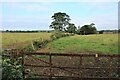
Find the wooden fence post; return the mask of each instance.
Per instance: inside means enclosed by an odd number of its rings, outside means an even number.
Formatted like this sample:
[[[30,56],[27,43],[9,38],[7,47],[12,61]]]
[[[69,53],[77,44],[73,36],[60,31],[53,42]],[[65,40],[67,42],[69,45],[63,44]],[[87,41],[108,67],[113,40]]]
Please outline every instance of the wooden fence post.
[[[52,80],[52,71],[51,73],[52,67],[52,62],[51,57],[52,57],[50,52],[49,58],[50,56],[49,60],[50,66],[50,75],[49,80]]]
[[[80,78],[82,78],[82,71],[83,73],[82,66],[82,56],[80,56],[79,66],[80,70]]]
[[[24,80],[25,78],[24,66],[24,51],[22,54],[22,67],[23,79]]]
[[[109,60],[110,61],[109,64],[109,70],[108,68],[109,72],[109,77],[113,76],[111,75],[112,73],[112,60],[114,63],[112,55]]]
[[[33,49],[34,51],[35,49],[35,48],[33,44],[33,41],[31,41],[31,45]]]
[[[93,67],[96,67],[95,72],[95,76],[93,77],[98,77],[99,71],[99,67],[98,69],[99,65],[99,62],[98,64],[99,60],[99,55],[97,54],[95,54],[95,66]]]

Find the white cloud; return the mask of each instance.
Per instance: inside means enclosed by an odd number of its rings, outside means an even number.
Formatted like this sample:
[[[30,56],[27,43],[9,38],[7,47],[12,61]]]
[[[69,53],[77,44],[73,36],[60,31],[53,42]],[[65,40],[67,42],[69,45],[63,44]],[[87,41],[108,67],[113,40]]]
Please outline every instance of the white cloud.
[[[81,26],[92,23],[95,23],[98,30],[107,29],[118,29],[118,15],[114,14],[102,14],[100,15],[92,16],[84,18],[81,18],[77,16],[73,16],[72,18],[72,22],[76,24],[76,26],[80,26],[79,25]]]
[[[107,15],[103,14],[105,15],[100,14],[95,16],[96,15],[92,16],[92,14],[90,17],[82,18],[77,16],[73,16],[71,15],[72,22],[76,24],[76,26],[80,25],[89,24],[93,22],[94,23],[95,23],[98,29],[105,29],[103,28],[109,29],[113,29],[117,28],[117,16],[114,16],[118,14],[117,13],[115,14],[105,14]],[[44,24],[49,26],[49,24],[47,23],[51,22],[51,20],[50,16],[46,16],[46,14],[40,14],[40,16],[36,15],[32,16],[30,15],[22,16],[24,15],[16,16],[5,16],[3,20],[6,22],[13,23],[23,22],[24,23],[31,23],[32,26],[32,22],[34,26],[34,23],[39,23],[37,24],[46,23]],[[32,11],[30,10],[35,11],[44,11],[44,10],[49,12],[48,10],[51,8],[48,5],[52,4],[52,2],[43,2],[37,5],[35,4],[34,3],[30,5],[29,3],[29,5],[25,4],[24,6],[20,6],[18,5],[19,3],[18,4],[14,3],[9,3],[10,7],[16,8],[19,9],[27,10]],[[106,8],[110,8],[111,10],[111,6],[100,6],[99,3],[93,3],[98,10],[101,8],[102,9]],[[96,0],[92,0],[90,1],[94,1]],[[24,0],[20,0],[22,1]],[[86,1],[88,0],[84,0]],[[99,1],[101,0],[97,0]],[[109,0],[107,0],[105,0],[107,1]],[[48,12],[47,14],[49,14]],[[113,0],[110,0],[111,1]],[[107,27],[108,26],[110,27]]]

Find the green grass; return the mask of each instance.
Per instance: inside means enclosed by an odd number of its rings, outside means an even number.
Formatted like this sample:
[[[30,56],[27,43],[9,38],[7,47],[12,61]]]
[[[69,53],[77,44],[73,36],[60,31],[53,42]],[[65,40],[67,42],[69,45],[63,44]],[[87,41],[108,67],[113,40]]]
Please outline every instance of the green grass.
[[[118,34],[103,34],[99,35],[101,34],[97,34],[95,35],[79,35],[68,37],[62,38],[58,40],[56,40],[52,42],[47,45],[47,48],[49,48],[49,51],[54,52],[75,52],[73,53],[78,52],[82,52],[93,51],[91,52],[95,51],[94,52],[106,53],[110,54],[108,53],[112,54],[110,53],[114,54],[118,54]]]
[[[52,42],[48,43],[44,49],[42,51],[48,52],[46,51],[47,49],[48,51],[49,52],[74,52],[75,53],[79,52],[83,52],[92,51],[97,52],[108,53],[117,54],[118,52],[118,34],[97,34],[95,35],[78,35],[67,37],[61,38]],[[23,42],[31,42],[31,40],[39,39],[43,38],[44,39],[50,39],[50,35],[52,34],[48,33],[2,33],[2,46],[6,48],[6,47],[8,48],[12,46],[10,45],[22,46],[24,46],[20,44],[26,44]],[[9,45],[11,46],[8,46]]]
[[[15,45],[21,45],[21,44],[24,44],[28,42],[31,42],[32,40],[35,40],[35,39],[41,39],[42,38],[42,39],[49,39],[51,34],[50,33],[2,33],[2,45],[3,47],[7,47],[7,46],[9,47],[15,44]],[[9,46],[8,45],[9,45]]]

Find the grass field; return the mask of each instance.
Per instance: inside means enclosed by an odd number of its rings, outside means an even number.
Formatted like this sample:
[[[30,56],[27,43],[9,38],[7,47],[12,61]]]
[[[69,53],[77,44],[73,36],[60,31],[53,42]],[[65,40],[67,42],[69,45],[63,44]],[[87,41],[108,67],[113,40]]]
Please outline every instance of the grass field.
[[[40,50],[37,51],[39,52],[67,52],[75,52],[73,53],[82,52],[86,52],[90,51],[95,52],[107,53],[118,54],[118,34],[96,34],[94,35],[78,35],[67,37],[61,38],[57,40],[55,40],[47,44],[46,47]],[[50,35],[52,34],[48,33],[3,33],[2,36],[2,47],[9,48],[14,45],[14,46],[21,47],[19,46],[29,45],[25,43],[28,43],[26,42],[30,43],[31,41],[32,40],[44,38],[42,39],[50,39]]]
[[[51,34],[50,33],[2,33],[2,46],[3,46],[3,49],[5,47],[5,48],[8,48],[12,46],[17,46],[18,47],[18,46],[22,46],[22,44],[27,44],[27,43],[30,43],[32,40],[44,38],[43,39],[49,39]],[[18,46],[17,45],[18,45]],[[24,46],[24,45],[23,46]]]
[[[118,34],[97,34],[95,35],[79,35],[68,37],[62,38],[58,40],[56,40],[52,42],[49,43],[46,47],[46,48],[41,50],[41,51],[56,52],[74,52],[72,53],[81,52],[91,52],[89,51],[96,52],[105,53],[110,54],[108,53],[112,54],[110,53],[114,54],[118,54]]]

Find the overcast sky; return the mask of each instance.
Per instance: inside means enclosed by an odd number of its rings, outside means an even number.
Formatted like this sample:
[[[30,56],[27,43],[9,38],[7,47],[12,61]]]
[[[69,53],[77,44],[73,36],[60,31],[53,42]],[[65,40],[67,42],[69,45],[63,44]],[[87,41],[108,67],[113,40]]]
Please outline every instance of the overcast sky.
[[[48,30],[50,29],[49,26],[52,21],[51,17],[54,13],[59,12],[63,12],[67,13],[70,17],[71,19],[71,23],[73,23],[77,26],[79,25],[81,26],[86,24],[95,23],[98,30],[109,29],[118,29],[118,2],[114,0],[114,3],[113,0],[106,0],[106,2],[105,2],[98,0],[98,2],[94,1],[96,0],[91,0],[91,2],[89,2],[86,0],[82,2],[83,1],[76,2],[66,0],[68,1],[64,2],[65,1],[59,2],[51,1],[47,0],[43,2],[33,1],[31,0],[23,2],[25,1],[16,0],[18,1],[12,0],[9,2],[8,0],[4,0],[2,3],[2,9],[1,13],[2,13],[0,17],[2,18],[2,30]]]

